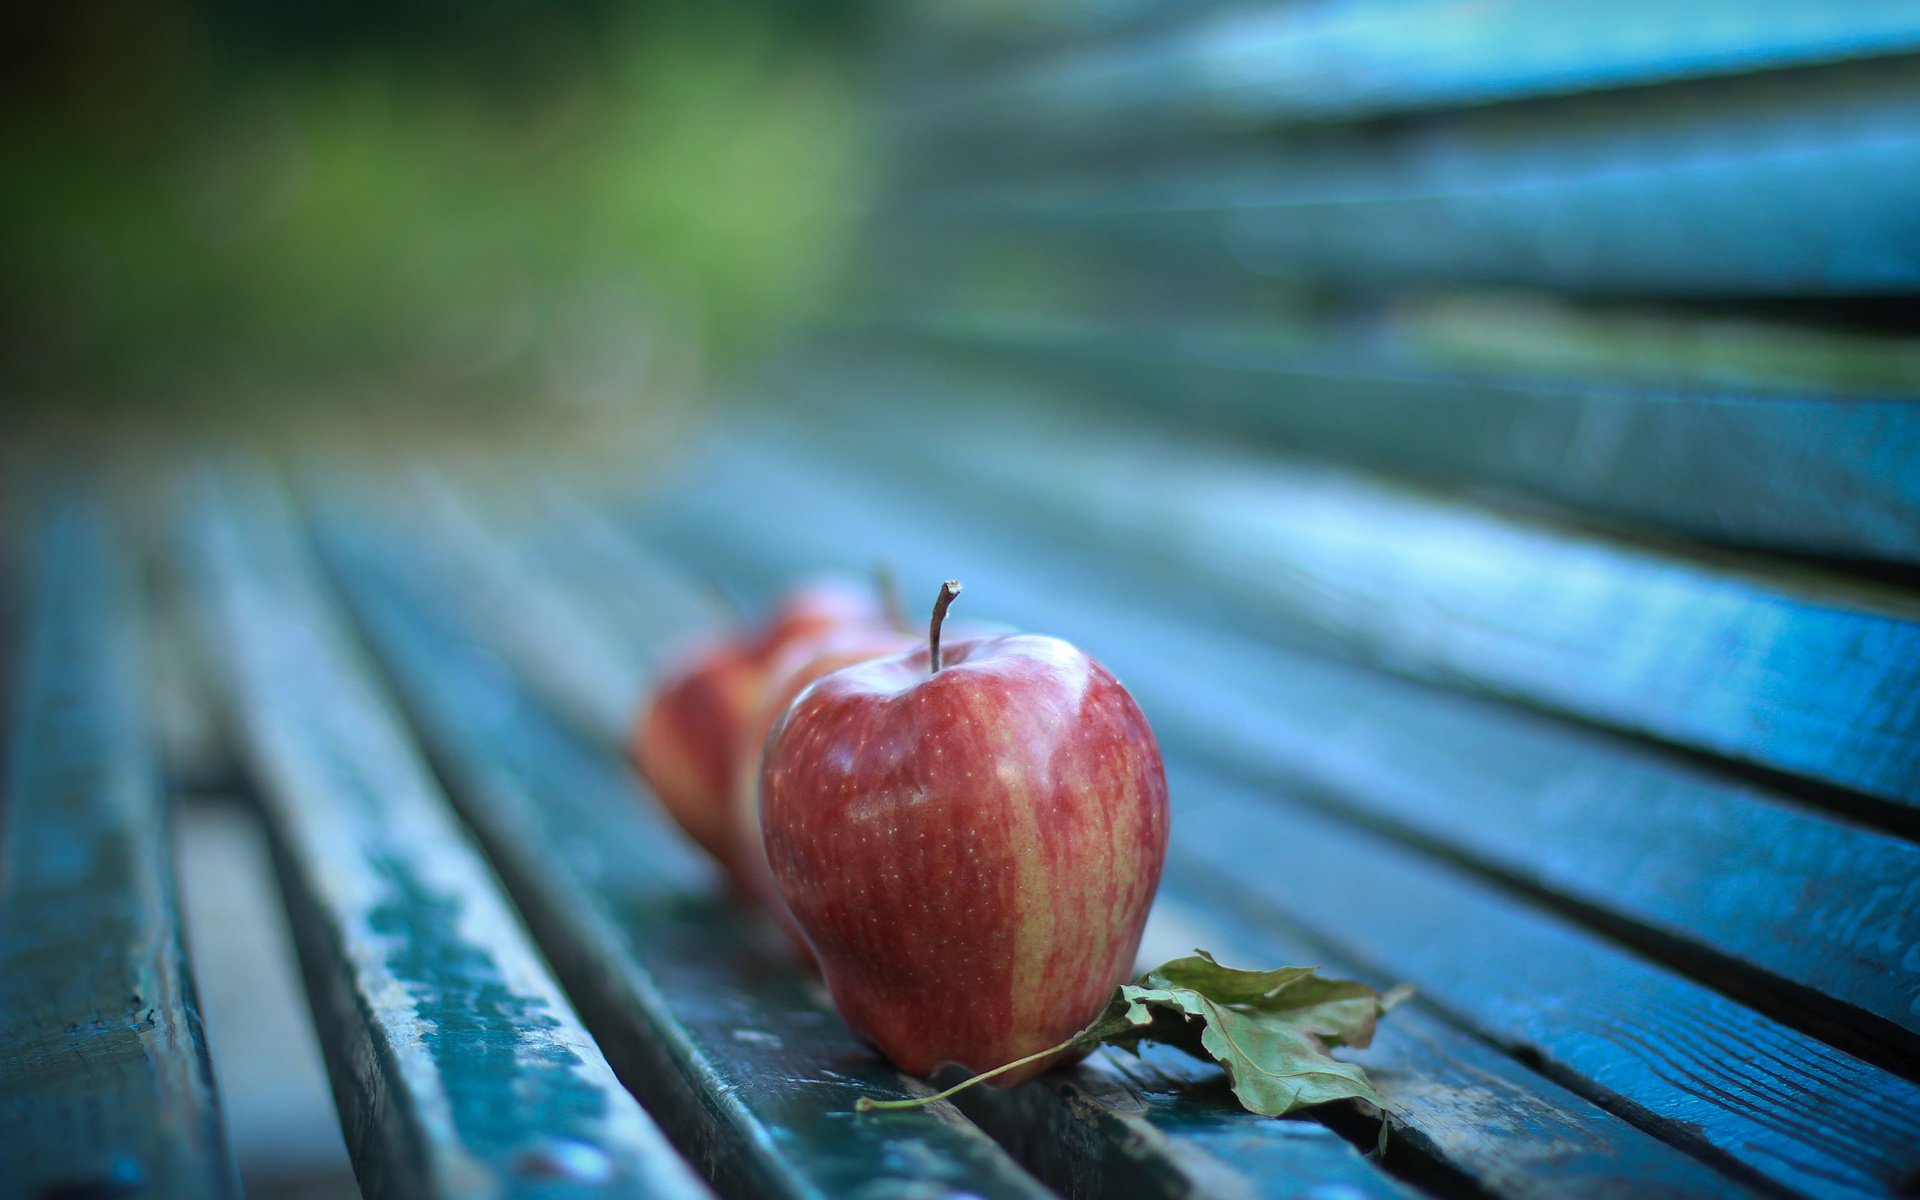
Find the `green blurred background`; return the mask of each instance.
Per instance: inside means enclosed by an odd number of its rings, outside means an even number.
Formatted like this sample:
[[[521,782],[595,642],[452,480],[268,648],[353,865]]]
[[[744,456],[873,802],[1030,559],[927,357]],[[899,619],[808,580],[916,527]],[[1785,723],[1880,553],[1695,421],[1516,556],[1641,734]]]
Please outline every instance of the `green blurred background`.
[[[285,424],[294,416],[376,425],[521,423],[530,413],[617,412],[629,418],[675,407],[801,321],[827,292],[860,203],[868,162],[854,70],[866,32],[854,6],[592,0],[560,8],[519,0],[249,3],[245,0],[31,0],[0,15],[0,386],[9,408],[39,424],[98,430],[116,425]]]

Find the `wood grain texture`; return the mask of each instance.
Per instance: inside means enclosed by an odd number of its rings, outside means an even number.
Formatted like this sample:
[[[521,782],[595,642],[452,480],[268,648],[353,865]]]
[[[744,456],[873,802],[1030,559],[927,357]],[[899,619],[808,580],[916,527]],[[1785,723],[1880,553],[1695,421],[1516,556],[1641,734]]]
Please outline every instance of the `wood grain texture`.
[[[5,802],[0,823],[0,1195],[21,1196],[238,1197],[238,1187],[181,930],[162,774],[142,701],[145,687],[134,553],[97,500],[76,490],[47,496],[34,525],[30,592],[23,615],[27,645],[12,701]]]
[[[1385,1017],[1372,1047],[1340,1054],[1364,1064],[1380,1093],[1389,1127],[1389,1157],[1400,1163],[1423,1158],[1442,1165],[1486,1194],[1505,1197],[1742,1195],[1750,1189],[1542,1077],[1482,1039],[1447,1022],[1417,998]],[[1347,978],[1371,973],[1380,987],[1391,985],[1304,932],[1284,911],[1301,911],[1311,903],[1290,894],[1284,909],[1262,904],[1225,882],[1222,872],[1178,848],[1171,855],[1159,902],[1142,949],[1143,962],[1163,961],[1204,946],[1226,963],[1251,967],[1277,963],[1316,964],[1327,975]]]
[[[310,562],[293,514],[270,477],[238,469],[222,479],[202,479],[185,511],[184,534],[209,641],[222,652],[234,725],[259,790],[350,1152],[364,1193],[373,1197],[707,1195],[707,1189],[618,1081],[545,966],[357,653]]]
[[[1632,90],[1542,104],[1493,106],[1436,120],[1207,140],[1179,131],[1156,144],[1125,126],[1124,152],[1075,158],[1081,146],[1040,136],[953,138],[927,147],[914,173],[902,168],[892,212],[924,222],[920,236],[933,239],[972,225],[1108,230],[1128,240],[1178,244],[1196,259],[1235,264],[1256,273],[1329,279],[1351,289],[1440,282],[1540,286],[1584,293],[1647,296],[1898,296],[1920,284],[1920,217],[1908,200],[1920,185],[1920,83],[1905,60],[1659,89]]]
[[[1912,1053],[1920,1018],[1920,847],[1609,736],[1471,695],[1391,679],[1375,671],[1259,642],[1234,627],[1206,629],[1072,594],[1103,569],[1098,558],[1072,549],[1076,524],[1052,522],[1053,538],[1025,542],[1024,570],[1008,571],[1020,596],[1040,594],[1035,617],[1114,647],[1109,662],[1154,709],[1156,725],[1251,773],[1336,798],[1328,804],[1511,878],[1818,994],[1845,1022],[1871,1024]],[[1014,519],[1025,493],[1013,484],[972,492],[942,518],[891,502],[859,506],[900,513],[951,554],[995,551],[977,532],[970,541],[956,511]],[[1171,590],[1149,570],[1120,575],[1152,602]],[[1001,562],[1020,562],[1017,540],[1001,539]],[[788,476],[784,490],[798,496],[812,485]],[[1140,539],[1113,543],[1141,554]],[[752,474],[780,469],[757,459]],[[1215,583],[1196,566],[1203,590]]]
[[[1101,1200],[1105,1197],[1178,1197],[1211,1196],[1282,1198],[1330,1194],[1357,1197],[1412,1197],[1423,1193],[1364,1161],[1351,1142],[1310,1116],[1276,1120],[1244,1112],[1227,1088],[1220,1070],[1150,1046],[1142,1058],[1104,1049],[1071,1070],[1053,1072],[1011,1092],[978,1088],[954,1097],[958,1106],[1068,1200]],[[941,1075],[936,1082],[957,1082],[960,1075]]]
[[[1470,1180],[1481,1195],[1513,1198],[1744,1195],[1747,1188],[1530,1071],[1498,1049],[1413,1005],[1395,1009],[1369,1050],[1342,1054],[1365,1064],[1382,1099],[1392,1165],[1417,1181]],[[1276,1149],[1293,1158],[1315,1143],[1298,1126],[1316,1116],[1365,1141],[1372,1122],[1340,1107],[1277,1123],[1241,1112],[1218,1069],[1172,1051],[1151,1050],[1140,1059],[1112,1050],[1024,1091],[965,1093],[955,1101],[980,1124],[1045,1163],[1051,1146],[1099,1136],[1147,1145],[1170,1140],[1165,1160],[1181,1168],[1192,1186],[1206,1187],[1208,1161],[1226,1163],[1243,1179],[1260,1181],[1265,1195],[1295,1195],[1294,1182],[1269,1159]],[[1352,976],[1357,970],[1264,914],[1224,904],[1219,874],[1174,854],[1140,955],[1143,963],[1162,961],[1203,947],[1235,966],[1316,963],[1330,974]],[[1069,1194],[1099,1196],[1121,1175],[1140,1186],[1140,1175],[1164,1163],[1115,1161],[1109,1155],[1096,1173],[1058,1163],[1049,1181]]]
[[[1139,542],[1113,544],[1145,560],[1144,570],[1072,548],[1077,525],[1049,521],[1050,538],[1024,540],[967,526],[1000,498],[1021,496],[1017,487],[968,489],[959,503],[915,505],[902,494],[837,504],[813,473],[794,474],[758,455],[743,470],[792,496],[816,495],[815,523],[833,529],[861,520],[875,539],[889,539],[864,512],[891,512],[984,577],[974,593],[1032,607],[1019,610],[1042,628],[1075,629],[1151,708],[1154,721],[1225,762],[1329,796],[1328,804],[1491,869],[1819,994],[1850,1022],[1873,1025],[1911,1051],[1920,1023],[1919,853],[1910,841],[1859,827],[1612,737],[1471,695],[1393,679],[1376,671],[1283,647],[1243,632],[1238,621],[1212,628],[1155,614],[1154,604],[1201,609],[1212,578],[1200,571],[1198,591],[1171,588]],[[1102,592],[1138,592],[1144,605],[1115,604],[1087,584],[1097,577],[1121,583]],[[1009,530],[1021,509],[997,510]]]
[[[1733,1183],[1525,1070],[1500,1053],[1413,1010],[1374,1051],[1397,1139],[1431,1168],[1474,1179],[1491,1194],[1506,1196],[1617,1195],[1636,1191],[1675,1196],[1737,1190]],[[983,1089],[956,1098],[956,1103],[1063,1192],[1084,1196],[1123,1186],[1131,1194],[1182,1194],[1185,1189],[1225,1186],[1224,1180],[1256,1181],[1261,1194],[1292,1187],[1291,1177],[1306,1168],[1323,1178],[1343,1161],[1337,1147],[1300,1133],[1293,1123],[1266,1122],[1243,1113],[1218,1093],[1219,1072],[1176,1056],[1154,1056],[1146,1064],[1110,1057],[1038,1088],[1006,1094]],[[1173,956],[1199,944],[1230,953],[1241,951],[1244,962],[1309,961],[1307,948],[1268,929],[1225,925],[1208,888],[1189,881],[1164,888],[1146,960]],[[750,552],[733,561],[726,579],[761,602],[790,579],[791,562]],[[568,591],[603,592],[605,579],[575,574]],[[555,538],[552,525],[522,533],[531,544],[547,544]],[[1317,1150],[1325,1161],[1303,1169],[1301,1158]],[[718,566],[718,558],[690,560]]]
[[[1031,386],[1036,367],[1109,404],[1118,399],[1169,422],[1203,421],[1223,435],[1252,434],[1303,455],[1370,466],[1432,482],[1497,488],[1581,511],[1707,539],[1814,555],[1920,562],[1920,401],[1888,395],[1829,396],[1791,384],[1767,390],[1695,380],[1614,380],[1599,372],[1449,371],[1330,337],[1313,352],[1277,353],[1159,330],[1061,334],[1007,329],[990,332],[947,325],[913,332],[959,354],[917,369],[897,354],[881,354],[866,375],[914,378],[916,389],[949,396],[994,385],[978,368],[987,363]]]
[[[1185,1093],[1195,1074],[1170,1063],[1159,1069],[1076,1077],[1068,1087],[1019,1093],[1020,1098],[1002,1105],[999,1092],[960,1098],[961,1110],[988,1129],[1049,1185],[1075,1196],[1297,1195],[1305,1187],[1345,1188],[1357,1196],[1400,1196],[1405,1189],[1369,1165],[1347,1141],[1252,1117],[1210,1092],[1196,1098]],[[571,594],[592,594],[619,605],[623,572],[605,573],[601,568],[626,556],[609,550],[608,556],[568,557],[571,573],[557,566],[554,581]],[[571,528],[584,514],[574,505],[548,508],[545,519],[506,540],[536,548],[563,544],[580,534]],[[449,596],[474,594],[457,578],[448,578],[412,606],[417,610],[457,611]],[[706,621],[698,616],[676,632],[669,623],[651,622],[651,632],[669,646]],[[650,571],[643,597],[660,584]],[[491,521],[468,529],[499,528]]]
[[[324,525],[329,559],[390,667],[466,812],[623,1075],[722,1190],[731,1196],[855,1197],[896,1195],[1042,1197],[1045,1190],[947,1104],[912,1113],[855,1116],[852,1104],[861,1095],[896,1098],[931,1090],[899,1075],[853,1038],[768,926],[755,924],[725,893],[718,879],[651,809],[613,757],[570,732],[479,644],[449,626],[440,594],[421,591],[421,575],[334,519]]]
[[[1870,1196],[1897,1192],[1920,1170],[1920,1088],[1773,1023],[1715,993],[1653,967],[1592,935],[1421,855],[1175,759],[1169,770],[1186,802],[1177,825],[1182,853],[1298,920],[1369,967],[1374,978],[1411,979],[1428,1001],[1576,1089],[1673,1141],[1811,1196]]]
[[[1345,822],[1316,818],[1330,848],[1344,844],[1337,871],[1319,842],[1294,854],[1283,839],[1239,862],[1245,873],[1291,895],[1341,898],[1315,907],[1312,923],[1357,958],[1430,990],[1449,970],[1475,980],[1444,1003],[1448,1011],[1475,1029],[1551,1064],[1559,1081],[1681,1143],[1810,1195],[1866,1195],[1894,1188],[1915,1168],[1906,1116],[1917,1096],[1912,1084],[1777,1024],[1699,985],[1620,951],[1564,919]],[[717,455],[677,512],[657,511],[641,525],[685,553],[732,559],[736,571],[819,569],[888,547],[905,578],[962,576],[970,599],[993,614],[1045,632],[1067,632],[1126,681],[1163,734],[1196,740],[1202,725],[1239,729],[1246,739],[1270,736],[1281,723],[1246,702],[1311,660],[1282,661],[1190,614],[1185,623],[1150,613],[1128,619],[1114,576],[1056,546],[1021,553],[1012,526],[992,530],[898,490],[855,487],[859,472],[844,462],[809,470],[792,466],[796,446],[785,441],[783,466],[759,454]],[[1232,854],[1248,844],[1239,831],[1261,811],[1249,800],[1225,806],[1216,826],[1197,824],[1194,798],[1176,791],[1175,846],[1197,839]],[[1225,664],[1238,654],[1257,686],[1235,685]],[[1363,903],[1349,877],[1379,881],[1380,895]],[[1900,931],[1906,918],[1896,906],[1882,910],[1882,930]],[[1836,911],[1870,911],[1871,896],[1839,900]],[[1443,804],[1471,802],[1456,789],[1440,793]],[[1310,857],[1317,872],[1309,878],[1295,862]],[[1331,713],[1345,712],[1337,694],[1324,702]],[[1301,680],[1306,696],[1325,675]]]
[[[1402,673],[1501,694],[1588,720],[1859,791],[1908,808],[1920,806],[1920,606],[1900,592],[1734,558],[1718,559],[1525,517],[1328,468],[1280,461],[1213,443],[1179,444],[1148,431],[1043,420],[999,409],[886,416],[877,408],[853,429],[874,431],[863,445],[878,464],[913,460],[912,472],[942,469],[949,487],[1009,516],[1039,510],[1053,514],[1052,527],[1184,578],[1246,619],[1284,635],[1289,626]]]

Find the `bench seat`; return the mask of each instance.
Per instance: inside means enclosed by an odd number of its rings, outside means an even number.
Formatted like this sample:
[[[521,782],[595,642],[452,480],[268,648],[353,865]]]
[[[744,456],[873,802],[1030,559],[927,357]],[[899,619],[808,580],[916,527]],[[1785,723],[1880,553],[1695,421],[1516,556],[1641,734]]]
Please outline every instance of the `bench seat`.
[[[297,452],[274,464],[240,455],[7,482],[1,534],[0,1195],[52,1200],[239,1195],[240,1185],[175,884],[170,805],[204,779],[241,794],[267,840],[345,1140],[363,1194],[399,1197],[986,1197],[1891,1198],[1920,1192],[1920,464],[1919,26],[1899,3],[1535,6],[1396,0],[995,5],[955,0],[898,17],[882,61],[883,177],[834,317],[713,403],[697,436],[639,429],[596,461],[511,448],[459,465]],[[917,593],[958,576],[966,615],[1069,637],[1125,680],[1159,735],[1173,795],[1172,845],[1142,958],[1209,949],[1236,966],[1304,963],[1414,994],[1359,1052],[1383,1100],[1270,1121],[1239,1108],[1219,1071],[1170,1052],[1104,1052],[1014,1090],[977,1089],[917,1111],[856,1114],[856,1100],[930,1095],[858,1041],[764,916],[747,911],[649,800],[622,753],[638,703],[684,645],[809,574],[867,575],[879,561]],[[186,704],[203,735],[189,754],[160,735],[162,707]]]

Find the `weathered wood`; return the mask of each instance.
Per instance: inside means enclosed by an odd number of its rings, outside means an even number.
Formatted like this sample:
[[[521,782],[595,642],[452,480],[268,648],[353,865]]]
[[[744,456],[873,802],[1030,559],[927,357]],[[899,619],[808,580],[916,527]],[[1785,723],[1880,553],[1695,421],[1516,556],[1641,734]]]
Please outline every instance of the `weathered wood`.
[[[132,551],[98,503],[76,491],[50,497],[36,524],[26,638],[8,736],[6,797],[0,823],[0,1194],[25,1197],[238,1197],[238,1186],[182,935],[161,769],[142,706],[145,683]]]
[[[1241,835],[1267,812],[1250,798],[1207,805],[1179,788],[1175,845],[1231,857],[1248,887],[1286,895],[1286,909],[1383,973],[1412,980],[1459,1020],[1550,1066],[1559,1081],[1669,1138],[1794,1189],[1822,1195],[1865,1195],[1896,1187],[1915,1169],[1920,1088],[1752,1012],[1696,983],[1621,952],[1580,927],[1384,839],[1329,819],[1298,817],[1289,828],[1315,830],[1315,842],[1264,836],[1256,853]],[[1259,690],[1224,683],[1207,699],[1191,689],[1156,691],[1175,673],[1213,686],[1226,658],[1245,652],[1268,688],[1282,688],[1290,665],[1220,631],[1181,637],[1174,621],[1116,619],[1115,580],[1060,550],[1014,554],[1007,529],[989,537],[898,490],[852,489],[857,473],[842,462],[807,472],[744,453],[711,464],[703,490],[646,522],[655,535],[706,559],[731,558],[737,570],[795,570],[852,561],[885,547],[908,578],[961,574],[977,604],[1044,630],[1067,631],[1115,670],[1141,698],[1157,727],[1172,725],[1183,699],[1193,704],[1185,738],[1200,724],[1241,725],[1250,739],[1273,725],[1252,702]],[[1881,929],[1901,929],[1899,912],[1887,910]]]
[[[1326,797],[1326,804],[1525,883],[1790,984],[1801,1001],[1913,1056],[1920,990],[1913,917],[1920,861],[1910,841],[1864,829],[1608,735],[1465,694],[1397,680],[1367,669],[1265,643],[1237,629],[1168,619],[1154,605],[1202,606],[1118,561],[1077,552],[1063,541],[993,537],[976,524],[992,490],[969,492],[958,505],[919,502],[897,490],[837,495],[823,474],[783,466],[751,454],[737,468],[804,509],[820,561],[833,561],[836,534],[902,550],[902,565],[934,577],[961,564],[983,577],[971,592],[1042,628],[1073,629],[1149,703],[1156,723],[1216,758]],[[789,526],[778,535],[799,546],[802,531]],[[1142,604],[1116,603],[1113,596],[1136,592]]]
[[[1732,1190],[1732,1183],[1535,1076],[1478,1041],[1450,1030],[1415,1010],[1407,1010],[1398,1031],[1381,1042],[1371,1060],[1383,1067],[1390,1122],[1426,1170],[1473,1176],[1492,1194],[1507,1196],[1611,1195],[1644,1190],[1676,1195]],[[1263,1122],[1222,1103],[1217,1072],[1175,1056],[1155,1056],[1146,1064],[1107,1059],[1042,1087],[1010,1094],[982,1090],[956,1099],[960,1107],[1031,1164],[1055,1187],[1079,1196],[1123,1186],[1131,1193],[1176,1194],[1227,1177],[1291,1187],[1291,1175],[1307,1169],[1324,1178],[1340,1159],[1302,1168],[1301,1157],[1311,1151],[1337,1155],[1337,1148],[1286,1125]],[[1187,880],[1166,887],[1154,917],[1160,932],[1147,958],[1170,957],[1192,947],[1175,945],[1181,935],[1226,952],[1245,946],[1247,961],[1301,961],[1308,951],[1270,929],[1223,925],[1211,890]],[[729,570],[727,579],[764,601],[789,572],[777,555]],[[563,586],[571,593],[606,595],[611,582],[589,570],[572,574]],[[544,547],[562,538],[561,526],[544,522],[511,540]],[[1501,1112],[1523,1146],[1487,1136],[1483,1127],[1488,1112]]]
[[[1374,978],[1411,979],[1433,1005],[1532,1062],[1561,1082],[1676,1143],[1811,1196],[1869,1196],[1898,1192],[1920,1171],[1920,1087],[1772,1022],[1712,991],[1658,969],[1562,919],[1530,907],[1429,857],[1268,796],[1175,757],[1168,768],[1178,795],[1188,798],[1175,827],[1181,853],[1206,870],[1245,888],[1369,966]]]
[[[876,410],[865,426],[883,430],[862,444],[873,461],[922,480],[939,468],[951,487],[1004,514],[1048,510],[1054,527],[1197,581],[1194,591],[1223,598],[1223,607],[1283,634],[1288,625],[1414,676],[1477,687],[1587,719],[1862,792],[1909,809],[1920,805],[1920,604],[1892,589],[1616,538],[1303,464],[1288,464],[1214,445],[1183,445],[1111,424],[1097,431],[996,411],[992,421],[922,409],[893,422]]]
[[[1143,1059],[1105,1050],[1071,1070],[1055,1072],[1014,1091],[976,1089],[955,1098],[960,1108],[1068,1200],[1102,1200],[1107,1197],[1163,1197],[1226,1196],[1288,1198],[1318,1194],[1407,1198],[1422,1193],[1365,1163],[1350,1142],[1326,1125],[1309,1118],[1274,1120],[1247,1114],[1224,1088],[1221,1073],[1178,1054],[1149,1047]],[[958,1082],[956,1075],[941,1075],[938,1083]]]
[[[1437,1017],[1419,998],[1394,1010],[1369,1049],[1341,1053],[1365,1065],[1382,1098],[1390,1129],[1389,1158],[1404,1167],[1410,1157],[1439,1163],[1489,1196],[1520,1197],[1749,1194],[1747,1188],[1544,1078],[1483,1040]],[[1220,872],[1176,847],[1142,951],[1145,961],[1161,961],[1203,946],[1229,964],[1312,963],[1331,976],[1371,975],[1383,989],[1393,983],[1304,933],[1295,922],[1226,883]],[[1285,908],[1298,911],[1316,903],[1289,893]],[[1188,792],[1185,806],[1208,803],[1209,797]]]
[[[639,795],[635,784],[605,751],[590,748],[553,718],[487,650],[448,628],[443,594],[421,601],[416,577],[339,518],[324,522],[323,545],[364,626],[380,647],[462,806],[625,1079],[728,1195],[818,1197],[903,1194],[1041,1197],[1045,1190],[948,1105],[876,1118],[853,1115],[856,1097],[926,1094],[859,1044],[823,1002],[769,927],[756,925]]]
[[[501,636],[518,669],[536,681],[543,693],[557,698],[574,722],[619,738],[632,718],[648,672],[659,667],[645,640],[646,623],[596,604],[590,596],[556,587],[538,561],[543,549],[500,539],[487,528],[488,518],[436,475],[419,472],[403,506],[420,514],[415,527],[434,532],[420,538],[417,552],[464,580],[460,600]]]
[[[1160,145],[1128,140],[1125,163],[1075,161],[1073,143],[981,136],[935,143],[899,187],[894,219],[917,220],[928,239],[974,223],[1052,230],[1096,228],[1136,241],[1180,244],[1192,257],[1266,273],[1327,279],[1351,289],[1436,281],[1542,286],[1587,293],[1677,296],[1898,296],[1920,284],[1920,221],[1908,199],[1920,185],[1920,78],[1903,62],[1838,66],[1781,80],[1765,75],[1679,88],[1632,90],[1542,104],[1493,106],[1436,120],[1203,141],[1183,131]]]
[[[184,530],[209,639],[225,664],[232,721],[258,787],[357,1175],[368,1196],[594,1196],[637,1192],[698,1198],[708,1191],[620,1084],[546,968],[360,659],[311,566],[292,513],[269,477],[237,474],[203,482],[189,507]]]
[[[1169,1064],[1123,1077],[1080,1077],[1062,1092],[1029,1093],[1009,1109],[984,1096],[962,1100],[963,1110],[984,1124],[1050,1184],[1073,1195],[1184,1196],[1227,1189],[1231,1195],[1296,1195],[1304,1180],[1369,1196],[1405,1196],[1403,1188],[1365,1163],[1348,1142],[1271,1124],[1231,1107],[1223,1110],[1211,1092],[1196,1098],[1184,1093],[1192,1073]],[[607,774],[606,764],[592,765],[578,746],[566,752],[575,767],[555,753],[526,768],[521,787],[540,789],[534,797],[543,813],[565,803],[544,790],[563,786],[569,803],[598,790],[621,816],[594,818],[595,829],[632,819],[628,784],[588,781]],[[431,599],[416,599],[411,624],[424,630],[426,610],[446,608],[445,596],[470,592],[456,580],[442,580]],[[369,623],[391,630],[382,643],[395,657],[413,648],[395,639],[405,612],[388,610],[386,619]],[[569,537],[566,527],[577,512],[554,524],[542,524],[527,542],[541,547]],[[571,576],[566,591],[603,593],[614,584],[598,572]],[[455,687],[458,673],[442,656],[431,669],[423,659],[416,675]],[[541,700],[525,699],[514,706],[516,728],[524,734],[536,720]],[[654,621],[651,630],[670,645],[691,629]],[[792,974],[791,965],[753,966],[755,976],[773,981]],[[819,1102],[827,1112],[843,1111],[851,1100],[823,1092]],[[681,841],[668,830],[656,831],[653,855]],[[374,583],[369,578],[354,590],[366,606]],[[814,1136],[808,1124],[798,1144],[807,1146]],[[493,528],[490,523],[466,526],[470,534]],[[794,1068],[802,1076],[819,1076],[820,1070]],[[888,1073],[870,1068],[866,1074],[886,1080]],[[743,1058],[750,1064],[758,1055],[749,1047]],[[660,953],[641,945],[633,954]],[[869,1053],[835,1048],[841,1055]]]
[[[1055,541],[1027,546],[1024,569],[999,571],[999,601],[1029,605],[1023,613],[1112,646],[1111,663],[1154,708],[1157,725],[1248,771],[1334,797],[1329,804],[1524,883],[1806,990],[1804,1001],[1913,1049],[1920,1026],[1920,924],[1920,851],[1909,840],[1872,831],[1610,736],[1480,698],[1385,678],[1380,673],[1258,643],[1237,630],[1182,625],[1084,593],[1101,562]],[[996,547],[947,515],[898,496],[880,502],[855,499],[813,517],[829,529],[864,519],[875,540],[890,537],[854,510],[886,512],[922,531],[926,543],[992,568]],[[784,494],[831,504],[817,482],[789,472],[770,481]],[[781,469],[757,457],[743,469],[755,478]],[[1017,562],[1013,543],[1001,541],[999,562]],[[1165,589],[1135,576],[1150,600]],[[982,505],[970,495],[962,507],[980,517]]]
[[[1481,1195],[1516,1198],[1726,1195],[1748,1194],[1741,1185],[1528,1070],[1495,1048],[1414,1006],[1402,1006],[1383,1027],[1372,1049],[1347,1055],[1365,1063],[1383,1101],[1394,1168],[1427,1182],[1471,1179]],[[1276,1150],[1293,1157],[1312,1144],[1292,1122],[1272,1122],[1238,1111],[1219,1071],[1173,1051],[1149,1053],[1143,1060],[1108,1050],[1084,1066],[1011,1093],[978,1091],[956,1098],[963,1112],[1040,1162],[1064,1157],[1060,1145],[1096,1137],[1112,1139],[1141,1158],[1155,1145],[1174,1163],[1198,1151],[1278,1190],[1261,1194],[1296,1195],[1294,1182],[1265,1159]],[[1161,961],[1203,947],[1234,965],[1319,964],[1330,974],[1356,974],[1355,968],[1280,926],[1268,912],[1251,919],[1224,903],[1217,872],[1195,870],[1175,855],[1142,950],[1143,962]],[[1056,1163],[1053,1184],[1072,1194],[1097,1196],[1119,1179],[1163,1164],[1107,1157],[1085,1164]],[[1361,1137],[1372,1124],[1340,1108],[1313,1114]],[[1145,1109],[1145,1129],[1126,1128],[1131,1114]],[[1186,1177],[1204,1188],[1206,1175],[1190,1167]]]
[[[900,331],[953,351],[927,365],[864,347],[869,378],[912,379],[917,393],[954,396],[996,388],[996,376],[1015,376],[1031,392],[1036,371],[1068,382],[1050,398],[1073,403],[1077,391],[1108,405],[1119,399],[1163,419],[1207,423],[1226,436],[1251,433],[1296,453],[1377,467],[1429,481],[1499,488],[1579,510],[1714,540],[1818,555],[1920,562],[1920,402],[1884,394],[1821,395],[1803,380],[1743,386],[1673,373],[1664,382],[1611,378],[1617,371],[1530,369],[1524,361],[1475,371],[1372,349],[1362,341],[1308,332],[1310,350],[1272,351],[1221,337],[1122,327],[1067,334],[969,327],[948,323]]]

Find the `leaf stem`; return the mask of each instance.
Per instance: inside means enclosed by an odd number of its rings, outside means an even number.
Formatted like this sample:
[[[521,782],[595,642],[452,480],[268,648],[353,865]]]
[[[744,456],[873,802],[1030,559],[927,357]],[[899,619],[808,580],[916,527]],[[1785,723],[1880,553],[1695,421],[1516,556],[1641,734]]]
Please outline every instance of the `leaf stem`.
[[[1072,1049],[1083,1043],[1087,1031],[1081,1031],[1058,1045],[1035,1053],[972,1077],[930,1096],[900,1100],[877,1100],[864,1096],[856,1099],[855,1110],[861,1112],[880,1110],[901,1110],[921,1107],[947,1098],[965,1089],[1006,1072],[1052,1055]]]
[[[930,674],[937,674],[942,667],[941,642],[941,629],[948,609],[963,587],[959,581],[950,579],[943,583],[934,606],[929,628],[930,664]]]

